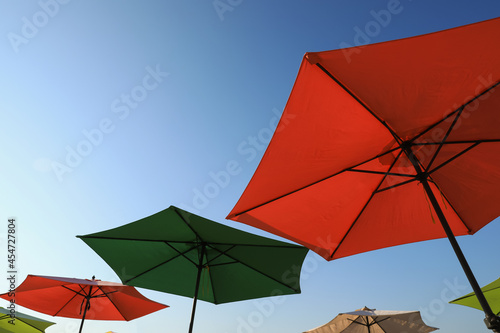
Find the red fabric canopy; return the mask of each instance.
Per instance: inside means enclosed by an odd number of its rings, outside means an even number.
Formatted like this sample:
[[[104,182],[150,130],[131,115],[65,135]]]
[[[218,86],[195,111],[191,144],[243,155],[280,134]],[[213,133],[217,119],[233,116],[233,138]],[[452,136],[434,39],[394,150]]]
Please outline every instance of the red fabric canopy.
[[[500,18],[416,37],[346,49],[305,54],[280,123],[255,173],[241,197],[227,218],[248,224],[289,239],[308,247],[329,260],[381,248],[431,239],[446,237],[419,179],[426,177],[454,234],[459,235],[472,234],[500,215],[500,90],[497,86],[500,79]],[[409,159],[410,150],[424,172],[420,175]]]
[[[82,318],[85,304],[85,296],[91,294],[90,305],[86,313],[85,319],[102,320],[122,320],[129,321],[162,309],[168,306],[152,301],[141,294],[132,286],[126,286],[119,283],[82,279],[44,276],[28,275],[21,285],[16,288],[14,297],[8,293],[0,295],[1,298],[8,300],[14,299],[16,304],[36,311],[54,316],[73,318]]]

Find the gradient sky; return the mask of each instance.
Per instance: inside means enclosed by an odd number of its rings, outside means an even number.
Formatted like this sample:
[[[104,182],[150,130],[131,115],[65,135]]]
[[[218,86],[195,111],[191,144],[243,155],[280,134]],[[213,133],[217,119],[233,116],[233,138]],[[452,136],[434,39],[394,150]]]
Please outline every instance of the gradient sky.
[[[253,174],[287,100],[304,53],[415,36],[500,16],[500,3],[495,0],[464,1],[396,0],[356,1],[254,1],[242,0],[176,1],[58,0],[18,1],[0,0],[1,69],[0,128],[1,165],[0,190],[0,238],[5,254],[2,266],[7,277],[6,240],[8,218],[17,219],[18,284],[29,274],[99,279],[120,282],[112,270],[76,236],[104,230],[140,219],[174,205],[236,228],[274,238],[278,237],[225,219]],[[241,333],[301,332],[324,324],[340,313],[367,306],[381,310],[421,310],[426,323],[445,333],[486,332],[482,312],[446,302],[472,291],[447,240],[436,240],[370,252],[329,262],[310,252],[302,270],[302,294],[279,299],[271,298],[218,305],[198,302],[194,332]],[[144,295],[172,307],[130,322],[86,321],[84,332],[184,332],[188,329],[192,299],[141,289]],[[459,237],[459,242],[481,286],[500,276],[497,263],[499,223],[494,221],[473,236]],[[48,333],[76,332],[80,321],[48,316],[19,307],[20,311],[56,322]],[[236,160],[237,166],[229,180],[214,187],[215,178]],[[384,21],[377,21],[376,15],[389,7],[397,9]],[[8,291],[7,279],[0,279],[0,290]],[[379,26],[368,35],[360,35],[369,26]]]

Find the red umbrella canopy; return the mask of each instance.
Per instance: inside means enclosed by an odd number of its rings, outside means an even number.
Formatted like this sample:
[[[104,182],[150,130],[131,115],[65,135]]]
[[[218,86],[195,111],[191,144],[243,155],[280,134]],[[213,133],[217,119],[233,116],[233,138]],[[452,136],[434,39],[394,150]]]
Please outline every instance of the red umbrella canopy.
[[[45,276],[30,275],[16,288],[14,297],[16,304],[43,313],[56,316],[81,319],[83,316],[86,296],[90,295],[90,306],[86,312],[85,319],[102,320],[122,320],[129,321],[162,309],[168,306],[152,301],[141,294],[133,287],[107,281]],[[0,295],[0,297],[10,301],[12,297],[8,293]]]
[[[352,48],[306,54],[277,129],[253,177],[228,218],[251,225],[292,240],[312,249],[328,260],[395,245],[446,237],[422,181],[427,181],[454,235],[472,234],[500,215],[500,122],[500,64],[498,36],[500,32],[500,18],[416,37]]]

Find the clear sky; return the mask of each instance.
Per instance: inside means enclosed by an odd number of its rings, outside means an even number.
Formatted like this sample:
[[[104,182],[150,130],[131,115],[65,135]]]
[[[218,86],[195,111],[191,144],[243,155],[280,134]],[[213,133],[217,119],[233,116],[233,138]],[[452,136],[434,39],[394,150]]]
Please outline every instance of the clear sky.
[[[255,170],[287,100],[304,53],[415,36],[500,16],[500,3],[495,0],[461,1],[400,0],[352,1],[260,1],[238,0],[144,1],[54,0],[24,1],[0,0],[0,145],[1,149],[0,180],[0,247],[5,252],[0,265],[7,277],[7,219],[16,218],[18,284],[29,274],[99,279],[120,282],[112,270],[76,236],[104,230],[140,219],[174,205],[236,228],[274,238],[278,237],[226,219]],[[447,240],[443,239],[385,249],[328,262],[309,252],[302,271],[302,294],[279,299],[270,298],[219,305],[198,302],[194,332],[241,333],[301,332],[322,325],[338,314],[365,306],[382,310],[420,310],[426,323],[445,333],[487,332],[481,311],[446,303],[452,299],[472,291]],[[184,332],[188,329],[192,299],[141,289],[146,296],[171,307],[130,322],[86,321],[84,332]],[[497,220],[473,235],[458,240],[481,286],[500,276],[497,263],[499,224]],[[51,317],[19,307],[20,311],[57,322],[47,333],[77,332],[78,320]],[[213,180],[235,160],[238,166],[226,183]],[[390,8],[395,9],[385,21],[380,21],[379,13]],[[0,291],[8,291],[7,279],[0,279]],[[365,34],[368,26],[376,29]]]

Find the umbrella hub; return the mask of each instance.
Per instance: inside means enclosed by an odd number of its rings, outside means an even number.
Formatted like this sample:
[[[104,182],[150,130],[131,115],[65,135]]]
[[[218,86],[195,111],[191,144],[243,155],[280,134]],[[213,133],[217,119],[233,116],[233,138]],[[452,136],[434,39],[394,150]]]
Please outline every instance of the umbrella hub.
[[[410,140],[405,140],[407,141],[403,141],[400,145],[401,150],[405,153],[412,163],[416,162],[416,157],[414,153],[413,152],[412,147],[414,146],[412,141]]]
[[[427,172],[421,171],[417,173],[416,178],[421,184],[424,180],[428,179],[429,174]]]
[[[204,263],[204,258],[205,258],[207,254],[207,250],[208,244],[207,242],[197,238],[196,241],[195,241],[198,252],[198,262],[197,266],[200,270],[206,268],[204,267],[208,266],[208,263]]]
[[[412,147],[413,146],[412,141],[406,140],[408,141],[403,141],[400,146],[402,150],[406,155],[412,164],[415,169],[416,173],[417,173],[415,177],[421,183],[428,179],[429,173],[421,167],[417,158],[413,152]]]
[[[206,249],[206,248],[208,245],[209,244],[205,241],[199,238],[196,238],[194,241],[194,243],[195,247],[199,249],[200,253],[202,249]]]
[[[411,149],[412,145],[412,141],[408,140],[401,142],[400,146],[402,150],[406,152],[410,149]]]

